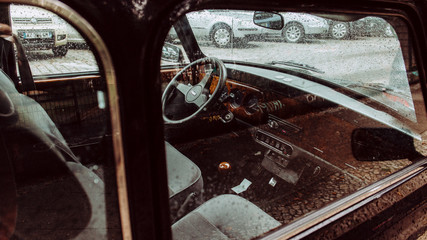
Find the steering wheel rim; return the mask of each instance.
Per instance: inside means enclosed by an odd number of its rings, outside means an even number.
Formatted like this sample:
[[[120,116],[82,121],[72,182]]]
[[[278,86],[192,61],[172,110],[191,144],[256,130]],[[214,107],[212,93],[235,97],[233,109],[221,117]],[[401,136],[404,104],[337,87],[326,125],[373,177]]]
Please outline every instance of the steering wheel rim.
[[[198,114],[204,109],[214,102],[219,97],[221,90],[225,84],[227,76],[226,70],[225,66],[223,62],[217,58],[213,57],[205,57],[192,62],[185,67],[174,76],[165,89],[162,96],[162,112],[165,123],[172,124],[179,124],[187,121],[193,118]],[[219,77],[218,82],[211,96],[206,99],[203,98],[207,95],[202,94],[206,84],[211,77],[213,70],[209,72],[206,72],[206,74],[200,82],[194,85],[187,85],[176,82],[182,74],[188,69],[193,66],[200,63],[210,63],[214,64],[217,68],[217,73]],[[166,100],[174,87],[183,94],[184,94],[186,102],[196,104],[198,108],[195,112],[184,118],[176,120],[169,119],[165,114]]]

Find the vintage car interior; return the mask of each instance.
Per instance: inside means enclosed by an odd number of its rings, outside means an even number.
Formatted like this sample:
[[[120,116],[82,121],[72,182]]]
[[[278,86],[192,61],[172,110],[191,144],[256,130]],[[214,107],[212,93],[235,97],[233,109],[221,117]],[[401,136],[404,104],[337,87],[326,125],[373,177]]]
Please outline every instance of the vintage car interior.
[[[202,29],[210,36],[201,38],[192,32],[200,30],[189,24],[186,14],[213,9],[190,5],[178,11],[155,31],[163,32],[160,43],[153,75],[141,66],[144,77],[155,79],[155,87],[129,110],[126,82],[114,78],[129,72],[133,53],[118,51],[110,55],[107,47],[113,40],[104,37],[112,29],[89,24],[99,16],[86,19],[64,3],[53,1],[18,1],[22,9],[28,8],[28,18],[15,17],[10,10],[11,1],[0,1],[0,189],[0,239],[211,239],[302,239],[352,239],[356,236],[365,239],[386,239],[392,226],[408,215],[425,208],[425,193],[415,197],[413,192],[424,192],[427,180],[425,155],[426,107],[423,92],[424,72],[419,69],[418,45],[407,19],[398,14],[363,11],[355,13],[311,9],[309,13],[328,22],[344,22],[348,26],[355,24],[369,32],[372,26],[361,26],[359,20],[366,17],[379,18],[392,33],[379,32],[341,40],[333,39],[328,33],[305,37],[301,43],[291,43],[283,39],[283,34],[304,34],[302,26],[283,19],[290,10],[279,6],[272,11],[256,11],[250,6],[216,10],[237,22],[221,22],[221,16],[201,14],[200,23],[219,22],[210,29]],[[63,39],[51,29],[43,28],[43,23],[68,25],[84,39],[79,46],[67,45],[67,55],[59,56],[46,49],[26,48],[26,44],[39,41],[49,45]],[[130,25],[146,21],[142,8],[125,6],[125,1],[110,9],[120,12],[121,6],[137,17]],[[404,237],[414,240],[425,229],[423,216]],[[150,135],[148,142],[138,135],[143,124],[162,133]],[[31,13],[32,4],[54,13],[53,19]],[[41,26],[13,33],[13,21]],[[397,198],[375,202],[399,187],[411,189],[410,184],[415,190],[398,190]],[[133,122],[146,112],[154,115],[147,123]],[[395,203],[407,198],[415,203],[401,206]],[[250,32],[250,42],[245,35],[234,36],[238,31]],[[119,55],[126,55],[128,62],[117,61]],[[320,22],[306,22],[313,28],[319,27]],[[149,144],[165,143],[148,151]],[[371,202],[377,205],[376,211],[368,211]],[[155,234],[142,231],[151,225]],[[142,152],[131,152],[139,144]],[[245,21],[238,19],[239,14],[246,15]],[[145,82],[132,86],[139,89]],[[358,226],[363,232],[352,232]],[[141,174],[133,174],[139,166]],[[74,9],[84,9],[78,3]],[[307,13],[295,11],[295,16]],[[111,15],[113,19],[126,17]],[[219,40],[228,44],[214,44]]]
[[[353,66],[346,72],[339,72],[340,64],[334,67],[322,65],[323,69],[293,60],[292,53],[282,51],[278,46],[291,51],[281,42],[265,40],[262,51],[258,50],[256,45],[244,45],[237,41],[229,48],[215,49],[204,39],[195,37],[191,34],[192,28],[184,16],[173,25],[179,40],[165,42],[162,53],[161,78],[163,89],[162,103],[167,153],[172,145],[197,166],[180,165],[192,175],[203,179],[203,185],[193,189],[185,201],[178,203],[171,197],[172,234],[177,239],[209,239],[213,236],[223,239],[234,238],[249,239],[274,228],[279,224],[285,225],[314,211],[346,197],[352,193],[415,162],[423,156],[414,146],[414,141],[420,141],[425,128],[420,123],[425,121],[422,98],[419,89],[415,62],[406,60],[412,50],[398,45],[399,39],[396,35],[375,39],[395,50],[386,49],[387,53],[394,52],[387,62],[367,70],[363,64]],[[283,27],[283,16],[273,12],[252,12],[254,19],[253,25],[265,27],[266,31],[280,31]],[[321,61],[334,62],[326,55],[332,55],[342,61],[348,61],[346,54],[354,54],[341,49],[325,51]],[[180,177],[171,178],[170,172],[178,171],[176,165],[171,165],[168,154],[168,185],[183,181]],[[363,17],[354,15],[324,16],[336,20],[356,21]],[[254,229],[253,225],[262,227],[262,231],[243,235],[235,235],[234,230],[238,227],[240,233]],[[396,28],[405,28],[404,22],[397,18],[386,18]],[[242,204],[236,195],[251,202],[245,211],[239,208]],[[314,59],[318,48],[308,46],[306,50]],[[254,211],[262,213],[245,217],[240,215],[241,211],[249,215]],[[356,48],[368,43],[354,41]],[[271,221],[263,220],[268,216],[273,217],[270,224],[262,224]],[[339,49],[340,41],[330,43]],[[264,59],[261,55],[263,51],[270,55]],[[372,58],[381,61],[379,56],[372,54]],[[193,180],[188,182],[187,187],[193,186]],[[275,47],[271,52],[267,47]],[[381,50],[374,54],[382,54]]]

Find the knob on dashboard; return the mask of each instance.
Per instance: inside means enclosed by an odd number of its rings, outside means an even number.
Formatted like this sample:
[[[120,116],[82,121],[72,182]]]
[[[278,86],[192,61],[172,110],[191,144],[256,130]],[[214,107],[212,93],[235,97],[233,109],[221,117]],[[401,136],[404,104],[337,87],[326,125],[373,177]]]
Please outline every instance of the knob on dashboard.
[[[268,123],[267,123],[269,127],[273,129],[277,129],[279,126],[278,122],[274,120],[268,120]]]
[[[226,173],[230,171],[231,170],[231,166],[230,163],[226,162],[221,162],[218,166],[218,171],[221,173]]]

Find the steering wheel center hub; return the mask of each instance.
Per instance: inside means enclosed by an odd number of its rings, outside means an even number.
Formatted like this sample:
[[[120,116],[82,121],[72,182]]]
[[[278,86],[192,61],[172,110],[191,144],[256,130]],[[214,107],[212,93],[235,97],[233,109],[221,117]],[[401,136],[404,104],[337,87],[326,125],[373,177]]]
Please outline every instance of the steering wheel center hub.
[[[188,103],[190,103],[194,101],[199,97],[202,92],[203,88],[201,86],[197,85],[193,87],[187,92],[187,93],[185,98]]]
[[[227,71],[223,62],[217,58],[211,57],[205,57],[194,61],[183,68],[176,74],[165,89],[162,96],[162,100],[163,118],[167,124],[180,124],[193,118],[198,114],[214,104],[219,98],[227,78]],[[191,113],[185,117],[180,119],[172,119],[169,117],[174,115],[173,110],[168,116],[167,109],[168,99],[173,97],[172,91],[175,88],[182,94],[178,101],[194,104],[197,108]],[[209,65],[200,82],[194,85],[178,83],[178,79],[181,79],[182,75],[187,73],[191,67]],[[216,70],[214,74],[219,77],[214,89],[211,89],[210,85],[208,85],[208,80],[210,79],[214,69]],[[173,107],[173,105],[169,105],[169,107]],[[184,99],[181,98],[184,94]]]

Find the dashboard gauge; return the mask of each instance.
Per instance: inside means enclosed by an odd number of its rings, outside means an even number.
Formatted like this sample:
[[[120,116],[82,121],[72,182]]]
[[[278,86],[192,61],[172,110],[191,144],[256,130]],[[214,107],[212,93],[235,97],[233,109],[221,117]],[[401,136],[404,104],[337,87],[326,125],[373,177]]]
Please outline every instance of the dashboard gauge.
[[[244,105],[245,111],[249,114],[253,114],[257,112],[259,108],[259,101],[258,97],[252,94],[250,94],[245,98]]]
[[[242,92],[240,90],[236,89],[232,89],[230,92],[230,96],[231,100],[230,99],[230,104],[233,108],[237,108],[241,106],[243,102],[243,98],[244,96]]]
[[[306,100],[308,103],[312,103],[312,102],[316,101],[316,95],[315,95],[310,94],[306,95]]]

